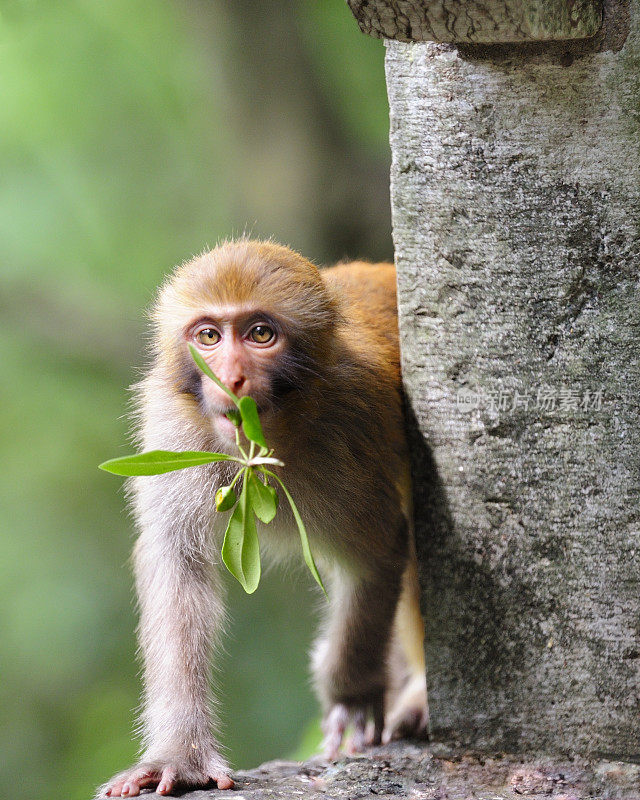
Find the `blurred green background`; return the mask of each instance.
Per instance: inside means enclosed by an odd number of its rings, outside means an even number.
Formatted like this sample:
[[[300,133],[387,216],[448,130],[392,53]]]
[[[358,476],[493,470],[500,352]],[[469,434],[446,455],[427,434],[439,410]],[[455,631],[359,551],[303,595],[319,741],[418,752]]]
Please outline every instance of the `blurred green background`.
[[[137,746],[130,735],[139,692],[134,635],[135,618],[128,558],[133,536],[118,479],[97,471],[97,462],[127,452],[127,388],[144,365],[144,313],[162,276],[175,264],[231,235],[273,236],[322,264],[345,257],[392,258],[388,190],[388,116],[383,73],[383,44],[361,35],[343,0],[278,0],[219,2],[215,0],[1,0],[0,7],[0,438],[3,478],[1,486],[0,591],[0,797],[18,800],[52,796],[87,800],[96,785],[133,760]],[[316,704],[308,684],[306,656],[312,636],[314,602],[306,574],[270,573],[252,598],[230,585],[231,626],[218,677],[225,699],[222,709],[224,737],[232,765],[243,768],[298,752],[304,735],[312,743]]]

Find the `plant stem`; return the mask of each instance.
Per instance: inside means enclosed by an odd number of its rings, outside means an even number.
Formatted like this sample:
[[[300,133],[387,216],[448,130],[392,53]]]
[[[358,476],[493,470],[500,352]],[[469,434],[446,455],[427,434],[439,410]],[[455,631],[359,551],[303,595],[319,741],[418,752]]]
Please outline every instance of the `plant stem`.
[[[231,484],[229,488],[232,490],[239,478],[243,472],[243,468],[240,468],[233,479]]]
[[[248,459],[247,454],[243,448],[240,443],[239,431],[239,427],[236,427],[235,431],[236,445],[238,449],[243,457],[245,463]]]

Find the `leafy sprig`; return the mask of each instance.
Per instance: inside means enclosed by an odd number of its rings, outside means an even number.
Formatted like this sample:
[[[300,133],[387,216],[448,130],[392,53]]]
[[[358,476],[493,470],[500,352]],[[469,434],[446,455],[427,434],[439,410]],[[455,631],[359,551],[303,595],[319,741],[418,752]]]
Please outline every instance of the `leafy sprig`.
[[[144,476],[162,474],[172,471],[222,461],[236,462],[239,466],[231,484],[217,488],[215,495],[216,512],[232,511],[227,526],[221,551],[223,563],[248,593],[253,593],[259,584],[261,569],[259,546],[255,517],[267,525],[276,517],[279,502],[277,490],[269,481],[273,481],[281,487],[289,503],[299,532],[304,560],[316,582],[326,592],[312,555],[305,526],[294,501],[281,479],[271,468],[275,466],[283,467],[284,463],[273,456],[273,450],[268,448],[263,432],[256,403],[250,396],[237,397],[213,372],[195,348],[189,344],[190,352],[197,366],[229,396],[235,407],[226,415],[235,426],[238,456],[206,451],[177,451],[156,450],[109,460],[99,465],[100,469],[122,476]],[[240,427],[249,443],[248,453],[241,444],[239,433]],[[236,484],[240,484],[239,497],[236,493]]]

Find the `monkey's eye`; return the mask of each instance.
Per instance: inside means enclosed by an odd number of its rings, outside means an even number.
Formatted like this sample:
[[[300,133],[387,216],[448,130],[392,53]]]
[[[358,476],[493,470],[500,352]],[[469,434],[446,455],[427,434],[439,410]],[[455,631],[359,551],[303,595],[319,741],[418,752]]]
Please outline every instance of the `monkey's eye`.
[[[213,328],[205,328],[199,331],[198,331],[195,337],[199,343],[205,346],[209,346],[217,344],[220,340],[221,336],[217,330]]]
[[[266,325],[255,325],[249,333],[249,338],[256,343],[261,344],[265,344],[273,340],[275,336],[274,330],[270,327]]]

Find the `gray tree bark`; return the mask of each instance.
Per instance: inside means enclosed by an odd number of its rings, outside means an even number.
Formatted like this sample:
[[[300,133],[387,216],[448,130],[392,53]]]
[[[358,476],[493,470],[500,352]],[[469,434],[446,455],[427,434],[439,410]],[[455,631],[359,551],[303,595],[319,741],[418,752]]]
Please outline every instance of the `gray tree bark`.
[[[632,0],[630,7],[605,5],[605,31],[590,44],[493,48],[388,42],[387,74],[391,119],[393,228],[397,262],[403,367],[409,408],[415,420],[414,441],[417,537],[422,574],[431,719],[435,735],[456,734],[474,746],[613,754],[623,759],[640,755],[640,291],[640,2]]]

